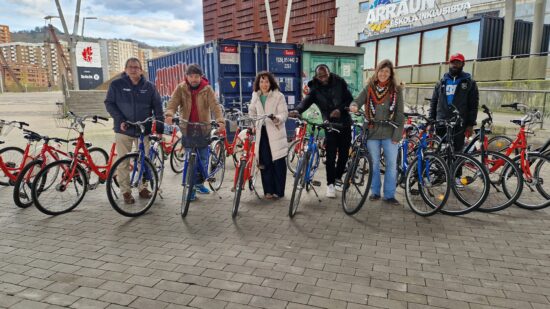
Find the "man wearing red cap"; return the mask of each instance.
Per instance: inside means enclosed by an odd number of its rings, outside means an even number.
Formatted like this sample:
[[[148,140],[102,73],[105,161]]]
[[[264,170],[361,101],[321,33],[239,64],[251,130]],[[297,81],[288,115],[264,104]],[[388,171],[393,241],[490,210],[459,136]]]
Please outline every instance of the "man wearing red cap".
[[[462,117],[464,123],[459,127],[455,127],[453,141],[454,147],[456,151],[460,151],[464,148],[465,136],[470,136],[476,123],[479,100],[479,93],[477,85],[469,73],[463,72],[465,58],[461,53],[452,54],[449,60],[449,70],[436,85],[432,97],[430,104],[430,113],[429,118],[433,120],[443,120],[452,118],[452,109],[457,109]],[[445,128],[437,128],[437,135],[444,136],[446,132]]]

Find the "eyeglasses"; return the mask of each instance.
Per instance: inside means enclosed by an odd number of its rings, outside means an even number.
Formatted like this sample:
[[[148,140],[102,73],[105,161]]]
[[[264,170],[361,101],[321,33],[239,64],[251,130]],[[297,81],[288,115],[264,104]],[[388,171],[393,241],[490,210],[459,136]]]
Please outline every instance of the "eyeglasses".
[[[141,67],[139,66],[128,66],[125,68],[132,70],[141,70]]]

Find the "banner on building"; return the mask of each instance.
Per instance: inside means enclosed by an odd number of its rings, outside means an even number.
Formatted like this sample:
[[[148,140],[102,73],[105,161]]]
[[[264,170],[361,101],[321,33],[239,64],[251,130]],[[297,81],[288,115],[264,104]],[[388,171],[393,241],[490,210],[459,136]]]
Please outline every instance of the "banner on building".
[[[78,67],[77,69],[79,85],[79,90],[92,90],[94,89],[103,83],[103,71],[101,67],[97,68],[92,68]]]
[[[98,43],[90,42],[77,42],[76,49],[76,59],[77,67],[96,68],[101,68],[101,59],[100,46]]]

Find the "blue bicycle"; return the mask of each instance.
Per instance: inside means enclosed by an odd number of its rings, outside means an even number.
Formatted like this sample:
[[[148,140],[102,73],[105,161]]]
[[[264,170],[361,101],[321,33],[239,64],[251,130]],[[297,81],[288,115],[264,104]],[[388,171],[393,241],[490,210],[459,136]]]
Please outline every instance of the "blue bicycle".
[[[210,122],[191,122],[180,119],[180,127],[182,134],[181,143],[186,150],[183,161],[183,165],[182,182],[183,190],[181,202],[181,216],[186,217],[189,207],[191,201],[195,200],[196,189],[195,188],[197,175],[200,180],[206,180],[213,191],[217,193],[222,184],[225,172],[225,154],[222,141],[216,136],[212,136],[212,128],[216,128],[218,124],[214,121]],[[201,158],[199,149],[206,148],[207,150],[206,158]]]
[[[302,193],[304,187],[308,192],[311,188],[318,199],[319,197],[314,187],[315,186],[319,186],[320,182],[312,180],[319,166],[320,157],[318,143],[320,130],[340,132],[336,127],[340,125],[327,122],[324,123],[308,123],[311,127],[311,134],[309,135],[305,150],[298,154],[298,162],[296,170],[294,174],[294,182],[289,209],[289,215],[292,219],[295,215],[299,206]]]
[[[419,142],[415,149],[415,157],[411,164],[409,165],[405,175],[405,196],[409,207],[417,214],[421,216],[429,216],[438,212],[446,203],[450,193],[451,185],[450,183],[451,179],[449,169],[444,159],[435,153],[429,152],[429,141],[428,134],[423,132]]]
[[[155,126],[156,122],[153,115],[143,121],[135,122],[125,122],[129,125],[135,126],[140,129],[140,133],[137,152],[128,153],[117,160],[110,169],[106,182],[108,199],[112,207],[120,214],[129,217],[134,217],[142,215],[150,209],[154,202],[160,187],[159,172],[163,173],[164,165],[164,161],[163,154],[159,153],[158,148],[151,144],[148,154],[145,148],[146,124],[151,123]],[[133,189],[137,189],[139,197],[132,202],[128,202],[122,197],[126,193],[131,193]],[[160,140],[155,136],[151,136],[150,139],[153,142]],[[147,194],[145,189],[152,190]]]

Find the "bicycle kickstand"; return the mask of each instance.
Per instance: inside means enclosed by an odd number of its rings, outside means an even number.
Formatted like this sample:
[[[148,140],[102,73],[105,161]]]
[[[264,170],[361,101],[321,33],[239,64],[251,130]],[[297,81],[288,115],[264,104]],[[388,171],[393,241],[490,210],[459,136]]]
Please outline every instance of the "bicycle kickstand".
[[[319,196],[316,190],[314,185],[311,183],[309,184],[308,184],[311,188],[316,196],[319,202],[323,202],[322,201]]]

